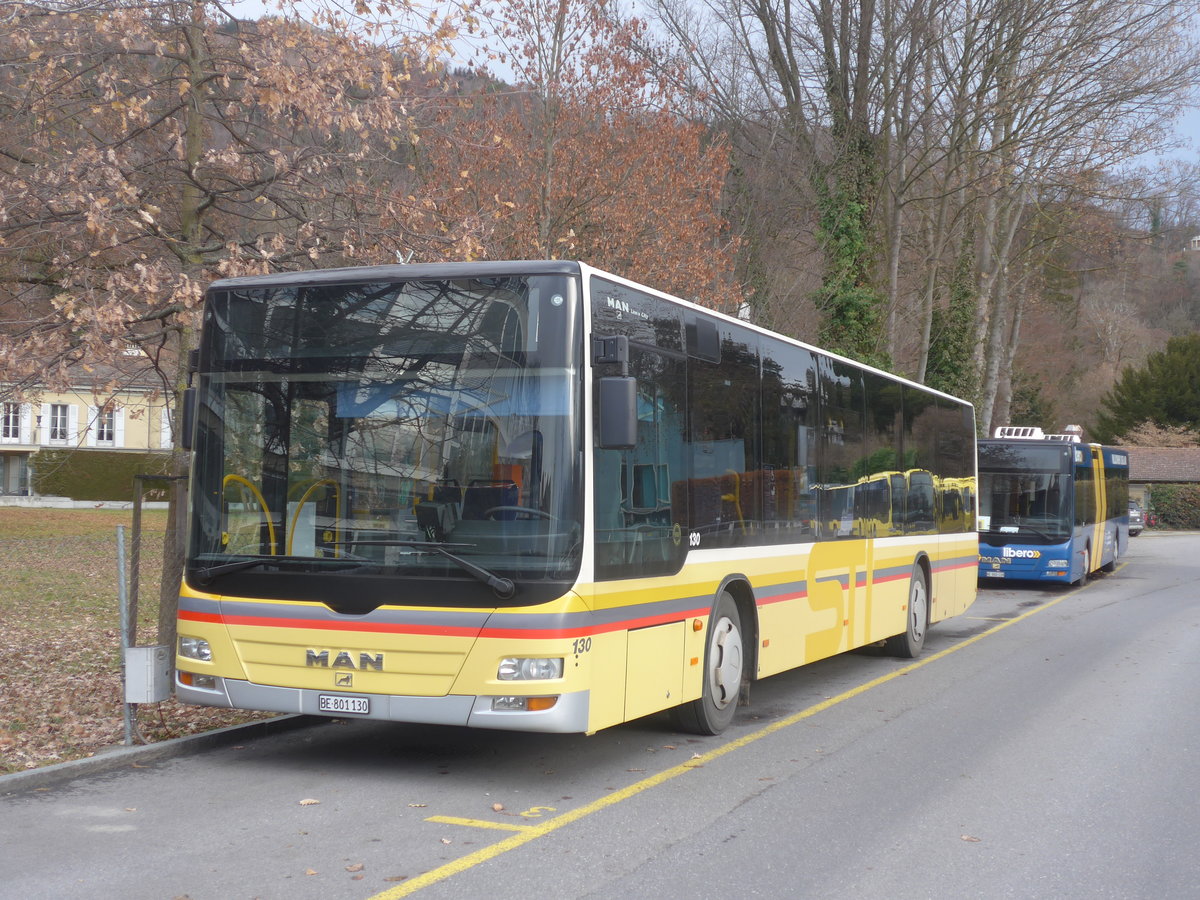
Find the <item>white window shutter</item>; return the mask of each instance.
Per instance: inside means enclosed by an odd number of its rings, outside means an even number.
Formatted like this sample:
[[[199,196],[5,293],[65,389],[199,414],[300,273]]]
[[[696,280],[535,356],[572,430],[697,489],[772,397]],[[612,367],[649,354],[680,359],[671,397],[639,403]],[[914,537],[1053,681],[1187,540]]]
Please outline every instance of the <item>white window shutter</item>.
[[[173,441],[171,415],[171,411],[169,405],[164,405],[161,410],[160,421],[160,449],[169,449],[173,447]]]
[[[32,423],[33,421],[32,404],[28,403],[21,404],[18,443],[23,443],[30,444],[34,443],[34,439]]]
[[[68,443],[72,445],[78,445],[79,441],[79,432],[78,407],[74,404],[69,404],[67,408],[68,414]]]
[[[38,440],[41,445],[49,445],[50,423],[50,417],[51,405],[48,403],[42,403],[41,408],[40,423]]]
[[[114,424],[113,443],[114,447],[119,448],[124,447],[124,435],[125,425],[123,408],[118,407],[114,411]]]
[[[87,407],[88,423],[86,433],[86,442],[88,447],[96,447],[100,420],[100,408],[90,405]]]

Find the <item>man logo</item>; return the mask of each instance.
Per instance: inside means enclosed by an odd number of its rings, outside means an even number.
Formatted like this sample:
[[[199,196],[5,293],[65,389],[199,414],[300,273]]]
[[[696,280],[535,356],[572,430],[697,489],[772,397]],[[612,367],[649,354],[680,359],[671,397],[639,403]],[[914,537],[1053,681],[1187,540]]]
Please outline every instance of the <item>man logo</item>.
[[[339,651],[331,663],[330,658],[331,650],[321,650],[307,649],[305,663],[306,667],[319,667],[339,669],[360,670],[369,669],[382,672],[384,668],[384,658],[382,653],[359,652],[357,664],[348,651]]]

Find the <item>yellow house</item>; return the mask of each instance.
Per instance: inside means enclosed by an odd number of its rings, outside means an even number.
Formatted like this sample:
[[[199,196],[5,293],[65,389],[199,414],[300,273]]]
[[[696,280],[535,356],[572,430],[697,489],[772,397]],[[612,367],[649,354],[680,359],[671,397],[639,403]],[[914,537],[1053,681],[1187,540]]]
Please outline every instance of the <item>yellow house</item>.
[[[169,450],[174,445],[168,394],[144,378],[119,380],[120,387],[104,395],[97,395],[92,387],[96,374],[93,370],[84,384],[61,391],[37,388],[25,390],[20,398],[0,400],[0,496],[32,496],[37,454],[42,448],[139,452]]]

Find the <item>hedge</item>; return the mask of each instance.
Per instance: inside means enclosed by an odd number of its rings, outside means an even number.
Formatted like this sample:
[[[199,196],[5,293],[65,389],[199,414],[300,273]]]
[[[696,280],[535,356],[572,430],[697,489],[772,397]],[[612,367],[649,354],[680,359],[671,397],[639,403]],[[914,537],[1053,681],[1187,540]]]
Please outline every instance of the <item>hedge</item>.
[[[60,449],[43,449],[34,454],[30,461],[33,472],[33,486],[35,493],[44,496],[68,497],[73,500],[100,501],[133,501],[136,491],[134,475],[143,474],[167,474],[170,462],[170,454],[163,452]],[[161,486],[148,484],[148,489]]]
[[[1164,527],[1193,530],[1200,529],[1200,485],[1186,484],[1188,485],[1155,485],[1150,488],[1150,506],[1157,516],[1159,527]]]

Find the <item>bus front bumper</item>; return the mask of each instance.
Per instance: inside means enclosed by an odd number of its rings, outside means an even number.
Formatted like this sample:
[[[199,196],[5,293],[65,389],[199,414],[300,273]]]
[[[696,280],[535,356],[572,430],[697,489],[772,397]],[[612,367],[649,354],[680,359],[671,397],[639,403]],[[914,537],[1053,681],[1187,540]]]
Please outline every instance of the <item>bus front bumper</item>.
[[[588,731],[589,693],[585,691],[560,694],[549,708],[532,710],[497,707],[496,701],[506,699],[489,696],[450,695],[438,697],[402,696],[371,694],[348,694],[256,684],[242,680],[210,677],[211,686],[199,687],[185,684],[176,671],[175,688],[179,701],[198,705],[334,717],[346,719],[369,719],[399,722],[552,733],[584,733]],[[509,705],[515,705],[522,698],[510,698]]]

